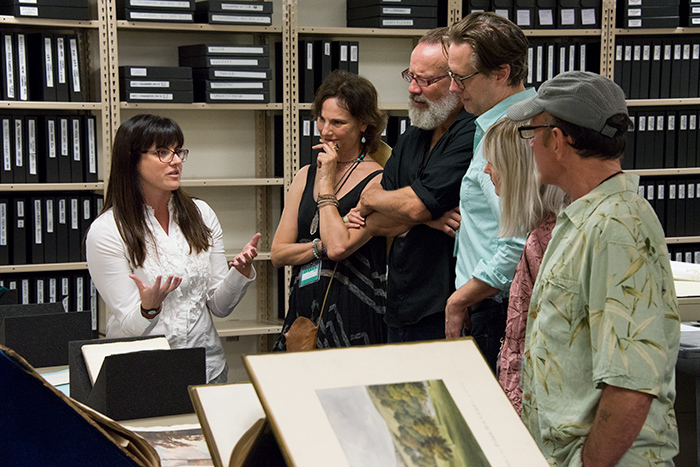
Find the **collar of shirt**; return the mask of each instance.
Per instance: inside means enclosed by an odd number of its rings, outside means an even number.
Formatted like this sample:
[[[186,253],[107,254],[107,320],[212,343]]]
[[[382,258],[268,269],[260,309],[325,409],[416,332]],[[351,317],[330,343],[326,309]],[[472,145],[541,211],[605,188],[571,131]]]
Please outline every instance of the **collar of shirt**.
[[[476,133],[474,139],[474,148],[477,147],[488,128],[502,118],[505,114],[508,108],[514,104],[537,95],[537,93],[534,88],[529,88],[510,96],[497,104],[476,119]]]
[[[639,176],[635,174],[625,173],[606,181],[582,197],[570,204],[567,208],[562,211],[560,215],[565,216],[579,229],[583,224],[604,200],[612,195],[623,192],[630,192],[636,195],[639,182]]]

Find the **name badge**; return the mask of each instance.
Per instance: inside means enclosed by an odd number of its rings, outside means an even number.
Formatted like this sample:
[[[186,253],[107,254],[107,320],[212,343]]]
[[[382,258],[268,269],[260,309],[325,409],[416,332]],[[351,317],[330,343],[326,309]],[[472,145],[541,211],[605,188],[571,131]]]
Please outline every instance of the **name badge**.
[[[300,282],[299,287],[303,287],[316,282],[320,280],[321,265],[321,261],[314,261],[301,268],[300,275]]]

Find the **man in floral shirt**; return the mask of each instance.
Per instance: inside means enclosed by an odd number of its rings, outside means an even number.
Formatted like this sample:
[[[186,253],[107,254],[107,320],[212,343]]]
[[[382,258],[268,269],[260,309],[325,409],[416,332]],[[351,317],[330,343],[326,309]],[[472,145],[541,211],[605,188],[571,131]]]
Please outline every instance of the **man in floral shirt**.
[[[675,397],[675,370],[680,334],[680,319],[664,233],[650,205],[637,194],[638,176],[621,172],[620,158],[624,152],[626,132],[631,126],[622,89],[608,79],[592,73],[568,71],[541,85],[537,96],[512,106],[507,115],[517,121],[531,119],[519,129],[522,137],[531,140],[542,183],[558,185],[575,201],[559,215],[534,288],[529,310],[523,367],[523,419],[551,465],[670,465],[678,450],[678,435],[673,405]]]

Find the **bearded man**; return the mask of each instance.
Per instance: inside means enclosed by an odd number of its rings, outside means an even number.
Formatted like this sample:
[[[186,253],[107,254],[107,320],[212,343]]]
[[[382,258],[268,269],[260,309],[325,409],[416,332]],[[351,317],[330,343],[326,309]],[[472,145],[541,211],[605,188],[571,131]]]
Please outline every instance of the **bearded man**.
[[[445,308],[447,299],[454,290],[455,277],[454,238],[461,219],[458,211],[460,183],[471,159],[475,127],[474,117],[465,111],[458,96],[449,91],[450,82],[442,41],[447,28],[437,28],[423,36],[411,54],[410,67],[401,74],[409,84],[409,115],[412,125],[400,137],[385,167],[381,187],[365,191],[357,208],[372,235],[394,237],[389,254],[386,321],[389,343],[445,339]]]

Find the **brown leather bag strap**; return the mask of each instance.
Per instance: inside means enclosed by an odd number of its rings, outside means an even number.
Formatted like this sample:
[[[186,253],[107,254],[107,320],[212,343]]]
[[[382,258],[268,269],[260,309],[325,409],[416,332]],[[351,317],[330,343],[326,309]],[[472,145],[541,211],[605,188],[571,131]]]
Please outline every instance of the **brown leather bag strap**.
[[[339,263],[337,261],[329,281],[322,305],[321,311],[319,315],[317,326],[320,326],[321,322],[321,318],[324,311],[326,302],[332,282]]]

